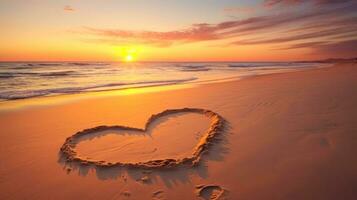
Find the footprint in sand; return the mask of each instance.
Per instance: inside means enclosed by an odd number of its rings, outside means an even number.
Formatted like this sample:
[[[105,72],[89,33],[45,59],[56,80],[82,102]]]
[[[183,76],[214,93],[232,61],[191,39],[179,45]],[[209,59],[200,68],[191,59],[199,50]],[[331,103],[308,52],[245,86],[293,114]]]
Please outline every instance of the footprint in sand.
[[[119,194],[124,198],[130,198],[131,194],[129,191],[124,191]]]
[[[164,196],[164,192],[160,190],[157,191],[152,194],[152,199],[155,200],[161,200],[165,199]]]
[[[225,200],[227,199],[228,191],[220,186],[218,185],[197,185],[196,188],[196,195],[206,200]]]

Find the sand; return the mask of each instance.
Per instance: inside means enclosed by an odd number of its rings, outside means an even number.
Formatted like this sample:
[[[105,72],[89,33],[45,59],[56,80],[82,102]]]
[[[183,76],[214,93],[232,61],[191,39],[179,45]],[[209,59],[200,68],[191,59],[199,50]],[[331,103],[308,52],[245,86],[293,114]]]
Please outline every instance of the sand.
[[[124,95],[107,93],[103,95],[96,93],[85,94],[82,99],[73,96],[40,98],[32,105],[33,100],[20,100],[15,103],[22,106],[18,108],[11,103],[0,104],[0,150],[0,199],[220,199],[336,199],[357,199],[357,159],[355,155],[357,151],[357,64],[339,64],[334,67],[254,77],[236,81],[207,84],[198,86],[142,92],[131,91]],[[151,169],[72,165],[63,161],[60,150],[67,138],[80,131],[99,126],[122,126],[143,129],[151,115],[170,109],[180,109],[186,107],[204,109],[219,114],[227,123],[227,127],[220,138],[207,148],[196,166],[178,165],[169,169],[155,168]],[[193,118],[176,124],[177,127],[165,133],[162,143],[169,141],[167,134],[172,133],[175,138],[165,145],[159,144],[156,153],[162,148],[166,148],[166,152],[155,156],[171,157],[174,153],[173,149],[180,149],[181,154],[177,158],[187,156],[194,148],[193,144],[202,138],[202,134],[194,138],[187,131],[201,131],[210,127],[206,120]],[[107,156],[125,163],[115,144],[105,145],[109,134],[91,139],[92,145],[83,146],[80,153],[96,153],[91,148],[101,148],[100,156]],[[174,118],[160,123],[175,123]],[[126,147],[125,151],[129,152],[132,148]],[[182,125],[186,121],[191,123]],[[160,141],[160,137],[154,139]]]
[[[192,167],[198,165],[202,157],[203,153],[208,151],[209,146],[213,144],[224,131],[226,122],[221,116],[209,110],[194,108],[183,108],[181,109],[168,109],[160,113],[152,115],[148,120],[143,129],[118,125],[112,126],[98,126],[80,131],[67,138],[60,149],[61,157],[64,164],[68,165],[77,164],[79,168],[86,166],[108,168],[119,167],[123,167],[135,169],[163,169],[172,168],[185,165]],[[77,145],[89,140],[108,135],[115,135],[115,137],[104,137],[108,139],[102,141],[89,142],[83,147],[79,148]],[[78,148],[91,153],[85,156],[77,151]],[[200,115],[208,119],[202,120],[191,114]],[[98,158],[98,151],[101,155]],[[194,145],[186,145],[192,143]]]

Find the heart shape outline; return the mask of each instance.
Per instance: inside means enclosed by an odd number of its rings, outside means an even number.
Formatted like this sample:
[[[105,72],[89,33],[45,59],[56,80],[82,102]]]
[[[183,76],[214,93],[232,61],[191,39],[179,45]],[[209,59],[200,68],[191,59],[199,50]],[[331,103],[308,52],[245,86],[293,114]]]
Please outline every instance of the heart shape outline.
[[[118,125],[108,126],[104,125],[82,130],[67,138],[60,149],[60,152],[67,162],[76,162],[85,165],[92,165],[98,167],[121,167],[142,168],[146,169],[159,168],[171,168],[182,165],[196,166],[201,159],[202,155],[206,152],[217,136],[224,131],[226,120],[218,114],[210,110],[198,108],[182,108],[180,109],[168,109],[157,114],[153,114],[147,121],[143,129],[139,128]],[[148,130],[150,124],[162,117],[172,114],[177,114],[180,113],[196,113],[201,114],[211,119],[211,124],[205,133],[204,133],[199,142],[194,149],[192,156],[178,159],[160,159],[134,163],[119,162],[93,161],[84,159],[78,156],[75,148],[78,143],[76,140],[83,136],[96,133],[96,132],[110,130],[126,130],[144,132]]]

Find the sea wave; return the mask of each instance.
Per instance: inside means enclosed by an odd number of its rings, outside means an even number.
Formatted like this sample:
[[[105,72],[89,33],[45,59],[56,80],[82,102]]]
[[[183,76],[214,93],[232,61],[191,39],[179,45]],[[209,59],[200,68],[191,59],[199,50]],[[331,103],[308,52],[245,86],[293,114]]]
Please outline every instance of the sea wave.
[[[0,74],[0,79],[7,79],[15,77],[11,74]]]
[[[32,64],[33,67],[33,65],[44,66],[60,66],[64,64],[61,63],[39,63],[35,64]],[[31,65],[30,63],[29,66]]]
[[[260,63],[238,63],[228,64],[228,67],[235,68],[247,68],[264,67],[280,67],[278,68],[285,67],[296,67],[303,66],[307,65],[307,63],[303,63],[289,62],[264,62]]]
[[[73,65],[84,66],[91,65],[91,63],[84,63],[80,62],[76,62],[74,63],[69,63],[67,64]]]
[[[64,94],[79,93],[89,91],[107,91],[117,89],[125,89],[132,88],[145,87],[163,85],[171,85],[195,80],[198,78],[191,77],[193,78],[181,79],[168,80],[154,81],[143,81],[128,83],[112,83],[95,85],[80,87],[68,87],[49,89],[30,90],[12,91],[0,92],[0,99],[6,100],[10,100],[23,99],[42,96],[46,96],[60,94]]]
[[[49,67],[66,66],[104,66],[109,65],[112,63],[96,62],[51,62],[45,63],[47,62],[42,62],[38,63],[34,62],[35,63],[24,63],[23,62],[22,67],[18,67],[20,70],[21,68],[23,69],[26,67]]]
[[[40,96],[56,95],[89,91],[116,90],[114,89],[141,87],[174,84],[179,84],[188,82],[196,84],[218,80],[232,79],[232,77],[239,79],[245,77],[287,71],[301,69],[318,67],[325,64],[317,63],[294,63],[288,62],[284,63],[264,62],[196,62],[174,63],[157,62],[137,63],[75,62],[31,62],[5,63],[0,63],[0,99],[5,100],[22,99]]]
[[[49,72],[43,73],[39,73],[39,76],[52,77],[63,76],[74,75],[78,73],[74,71],[57,71],[55,72]]]
[[[67,65],[71,65],[82,66],[90,66],[88,65],[93,66],[105,66],[110,65],[110,63],[90,62],[69,62],[71,63],[67,63]]]
[[[181,66],[181,67],[180,71],[187,72],[196,72],[203,71],[207,71],[211,70],[210,68],[206,66],[201,66],[190,65],[186,66]]]
[[[72,75],[76,75],[79,74],[75,71],[56,71],[52,72],[0,72],[0,78],[10,78],[23,76],[30,76],[34,77],[35,76],[49,77],[66,76]]]

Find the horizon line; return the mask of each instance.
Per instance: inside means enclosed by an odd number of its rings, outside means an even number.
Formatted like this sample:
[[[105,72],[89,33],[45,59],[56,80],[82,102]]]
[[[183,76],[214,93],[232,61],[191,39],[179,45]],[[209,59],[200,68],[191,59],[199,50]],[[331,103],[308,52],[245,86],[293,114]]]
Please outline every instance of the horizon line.
[[[327,58],[312,60],[264,60],[254,61],[234,60],[213,61],[205,61],[201,60],[197,61],[188,61],[190,60],[184,61],[162,61],[164,60],[158,61],[139,61],[129,62],[130,63],[186,63],[184,62],[196,63],[209,62],[216,63],[243,62],[314,62],[328,60],[344,60],[357,59],[357,55],[356,57],[342,58],[344,57],[332,58]],[[58,61],[50,60],[22,60],[16,61],[12,60],[6,61],[7,60],[1,61],[0,59],[0,63],[38,63],[49,62],[58,63],[63,62],[84,63],[84,62],[91,63],[101,63],[99,62],[106,63],[127,63],[127,62],[119,61],[106,61],[100,60],[96,61],[90,60],[91,61],[81,60],[82,61],[74,60],[62,60],[64,61],[56,60]]]

